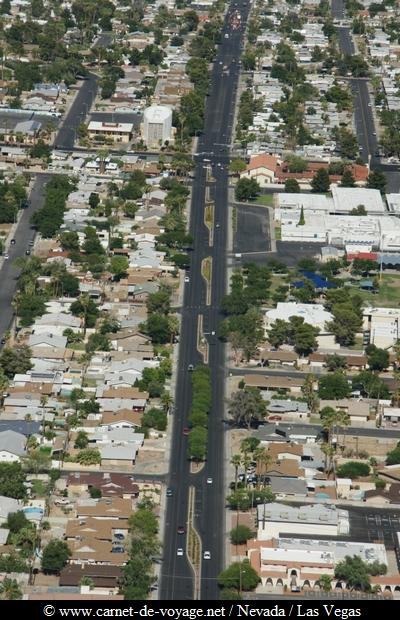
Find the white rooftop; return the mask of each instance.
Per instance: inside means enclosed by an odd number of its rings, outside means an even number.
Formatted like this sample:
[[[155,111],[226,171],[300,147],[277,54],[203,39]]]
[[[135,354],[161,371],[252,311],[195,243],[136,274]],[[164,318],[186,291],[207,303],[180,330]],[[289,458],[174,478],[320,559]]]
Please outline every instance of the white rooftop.
[[[90,121],[88,126],[88,130],[91,131],[117,132],[122,133],[132,133],[134,127],[132,123],[115,123],[95,121]]]
[[[347,213],[360,205],[364,206],[368,214],[386,213],[386,209],[382,199],[380,191],[375,189],[359,188],[346,188],[333,185],[332,188],[332,196],[334,204],[334,208],[335,212]]]
[[[333,315],[329,312],[325,310],[322,304],[308,304],[292,302],[278,302],[276,309],[268,310],[265,314],[268,324],[279,319],[286,321],[292,316],[300,317],[304,318],[304,322],[323,329],[325,328],[325,324],[333,319]]]

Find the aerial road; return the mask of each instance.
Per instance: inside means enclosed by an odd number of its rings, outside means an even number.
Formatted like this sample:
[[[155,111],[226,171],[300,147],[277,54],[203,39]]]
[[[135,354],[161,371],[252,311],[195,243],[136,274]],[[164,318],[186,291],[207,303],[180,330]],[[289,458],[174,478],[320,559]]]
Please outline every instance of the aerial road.
[[[217,577],[224,565],[225,502],[224,475],[224,405],[225,347],[214,335],[220,320],[219,308],[221,299],[226,291],[226,256],[228,213],[228,177],[227,158],[232,129],[232,121],[238,80],[241,49],[249,8],[248,1],[232,3],[225,17],[221,41],[212,71],[210,93],[207,99],[204,132],[199,138],[192,190],[190,232],[196,242],[191,256],[190,279],[186,286],[182,311],[182,318],[169,483],[174,494],[167,499],[167,507],[160,600],[188,599],[217,600],[219,596]],[[209,416],[207,458],[203,471],[191,475],[187,451],[187,439],[182,430],[188,426],[188,418],[191,402],[191,386],[189,365],[202,362],[197,346],[197,327],[199,314],[203,315],[204,329],[209,335],[209,365],[211,372],[212,405]],[[177,530],[187,522],[189,489],[192,485],[196,489],[195,524],[201,538],[202,552],[200,587],[195,593],[193,572],[186,555],[186,540]],[[208,246],[208,231],[204,223],[204,209],[207,184],[215,206],[213,247]],[[206,288],[201,272],[201,262],[206,257],[212,257],[212,285],[210,305],[206,305]],[[207,182],[207,168],[211,169],[215,182]],[[183,548],[185,554],[177,555],[178,548]]]
[[[25,256],[26,249],[29,249],[29,243],[33,241],[35,236],[35,232],[30,223],[30,219],[33,213],[43,205],[43,193],[44,187],[51,175],[43,174],[38,174],[34,182],[30,195],[30,206],[22,211],[14,237],[15,242],[5,249],[4,254],[8,254],[8,259],[2,258],[2,265],[0,269],[0,338],[3,339],[5,332],[9,330],[14,314],[12,303],[16,289],[20,269],[15,266],[15,259],[20,256]]]

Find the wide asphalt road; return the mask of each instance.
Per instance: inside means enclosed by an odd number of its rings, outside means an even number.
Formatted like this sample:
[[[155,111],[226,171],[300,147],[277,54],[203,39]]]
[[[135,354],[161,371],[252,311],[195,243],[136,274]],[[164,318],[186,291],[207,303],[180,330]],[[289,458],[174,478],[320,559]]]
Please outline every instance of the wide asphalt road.
[[[76,137],[76,133],[79,126],[85,119],[90,110],[96,95],[97,89],[97,77],[94,73],[89,73],[88,78],[83,81],[74,101],[61,125],[54,143],[55,148],[64,149],[73,149]]]
[[[194,598],[193,573],[186,556],[177,556],[177,547],[186,550],[185,536],[177,534],[177,527],[187,522],[189,486],[196,488],[195,525],[201,536],[202,552],[210,550],[211,560],[202,560],[200,595],[201,600],[218,600],[217,576],[224,566],[224,454],[224,434],[223,430],[225,359],[224,345],[210,335],[209,360],[212,388],[212,403],[209,419],[207,458],[204,469],[196,475],[190,474],[190,466],[187,456],[187,439],[181,431],[187,425],[191,402],[191,383],[187,365],[201,362],[197,349],[197,327],[199,314],[204,316],[204,332],[215,331],[220,320],[219,309],[221,298],[226,290],[226,264],[228,184],[227,156],[232,126],[244,24],[248,14],[248,2],[243,0],[229,8],[222,31],[222,38],[212,73],[210,95],[207,101],[204,134],[199,138],[192,192],[190,231],[196,241],[191,259],[190,280],[184,293],[173,434],[169,482],[174,491],[173,497],[167,499],[167,507],[163,563],[160,594],[161,600],[182,600]],[[215,223],[213,248],[208,247],[208,231],[204,224],[204,209],[207,179],[206,165],[211,166],[215,182],[210,184],[210,194],[215,203]],[[201,261],[208,256],[213,257],[211,306],[207,306],[205,285],[201,273]],[[231,32],[228,18],[238,8],[242,16],[242,28]],[[207,484],[207,478],[212,478],[212,484]]]
[[[0,271],[0,336],[2,339],[4,334],[10,327],[14,313],[12,305],[13,298],[16,290],[17,281],[20,271],[15,265],[15,259],[20,256],[25,256],[25,253],[29,246],[29,241],[33,240],[35,236],[35,230],[31,227],[30,218],[35,211],[43,205],[43,190],[45,185],[49,179],[51,175],[43,174],[38,174],[36,178],[30,196],[30,207],[23,210],[14,236],[16,243],[5,250],[10,255],[8,260],[1,258],[2,264]]]

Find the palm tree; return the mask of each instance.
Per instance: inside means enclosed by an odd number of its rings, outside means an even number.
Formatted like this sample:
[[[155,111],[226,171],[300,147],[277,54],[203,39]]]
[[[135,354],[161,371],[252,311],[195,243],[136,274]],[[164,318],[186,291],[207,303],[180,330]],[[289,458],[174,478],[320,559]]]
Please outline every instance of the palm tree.
[[[333,446],[328,443],[323,443],[321,446],[321,450],[323,453],[325,457],[324,469],[328,476],[331,470],[332,464],[332,460],[335,453],[335,450]]]
[[[343,452],[344,446],[344,436],[345,438],[344,430],[345,428],[350,426],[351,422],[350,417],[348,413],[344,411],[338,411],[338,417],[337,421],[339,430],[342,429],[342,439],[341,446]]]
[[[235,492],[237,491],[238,481],[238,472],[239,468],[242,463],[242,458],[240,454],[234,454],[231,459],[231,464],[235,469]]]
[[[43,436],[45,433],[45,428],[46,424],[45,415],[45,408],[48,401],[48,396],[42,394],[40,398],[40,403],[42,410],[42,430]]]
[[[22,598],[22,592],[16,580],[6,577],[3,582],[0,586],[0,592],[3,599],[8,600],[17,600]]]
[[[332,579],[329,575],[325,574],[321,574],[319,578],[319,584],[322,590],[325,592],[331,591],[332,588],[331,583]]]
[[[161,401],[163,405],[164,409],[166,413],[170,413],[169,412],[173,404],[173,399],[170,393],[168,392],[164,392],[161,397]]]

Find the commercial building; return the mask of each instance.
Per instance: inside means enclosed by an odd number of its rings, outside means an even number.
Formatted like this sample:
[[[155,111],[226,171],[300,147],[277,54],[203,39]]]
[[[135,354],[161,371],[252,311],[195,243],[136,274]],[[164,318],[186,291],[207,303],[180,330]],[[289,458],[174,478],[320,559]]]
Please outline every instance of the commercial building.
[[[347,511],[339,509],[334,504],[308,504],[304,506],[294,507],[274,502],[267,504],[262,504],[257,506],[258,540],[266,540],[277,537],[282,534],[309,534],[317,536],[323,536],[328,535],[334,536],[349,535],[349,517]]]
[[[333,315],[329,312],[325,310],[322,304],[308,304],[292,302],[279,302],[276,308],[266,311],[264,318],[264,327],[266,339],[268,336],[268,331],[276,320],[280,320],[289,321],[290,317],[294,316],[303,318],[305,323],[312,325],[319,328],[320,332],[317,338],[319,346],[332,347],[336,347],[335,339],[326,327],[327,323],[333,319]]]
[[[128,142],[132,139],[133,129],[134,128],[133,123],[116,123],[110,122],[90,121],[88,127],[89,137],[94,138],[97,136],[104,136],[112,139],[116,142]]]
[[[166,106],[150,106],[144,111],[143,126],[143,139],[147,146],[152,147],[158,147],[171,140],[172,134],[172,109]]]
[[[400,310],[395,308],[373,307],[367,307],[363,309],[363,329],[365,336],[369,336],[369,343],[374,344],[381,348],[386,348],[394,345],[399,338],[399,333]]]
[[[295,538],[278,538],[267,541],[261,540],[248,541],[247,552],[251,564],[260,577],[262,586],[312,588],[319,585],[320,574],[330,575],[333,588],[345,588],[347,583],[334,579],[335,565],[347,556],[357,556],[367,563],[379,562],[387,565],[388,561],[384,544],[364,543],[359,543],[336,540],[322,540]]]

